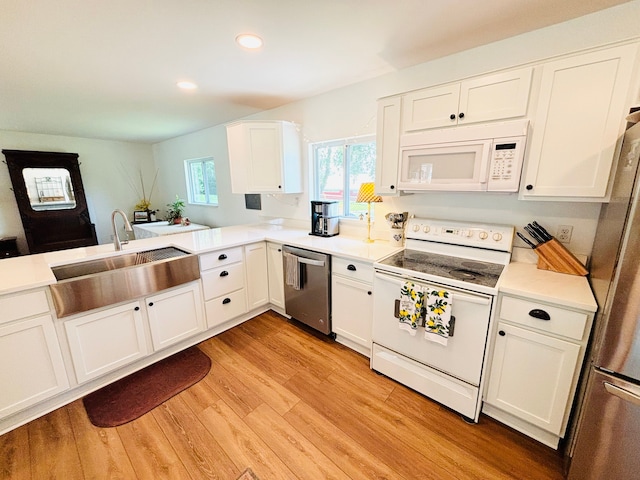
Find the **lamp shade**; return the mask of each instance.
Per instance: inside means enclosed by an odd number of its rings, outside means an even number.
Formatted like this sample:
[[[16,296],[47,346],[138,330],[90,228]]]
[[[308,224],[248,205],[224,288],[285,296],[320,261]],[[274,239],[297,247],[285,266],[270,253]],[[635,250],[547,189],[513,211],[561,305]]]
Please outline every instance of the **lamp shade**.
[[[375,195],[374,190],[374,182],[370,182],[361,184],[357,197],[356,202],[361,203],[375,203],[382,202],[382,197]]]

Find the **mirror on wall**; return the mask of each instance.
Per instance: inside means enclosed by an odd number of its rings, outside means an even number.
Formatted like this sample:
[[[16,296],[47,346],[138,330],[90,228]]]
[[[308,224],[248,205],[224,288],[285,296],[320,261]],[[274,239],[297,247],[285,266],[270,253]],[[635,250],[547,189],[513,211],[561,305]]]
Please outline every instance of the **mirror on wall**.
[[[70,172],[64,168],[24,168],[22,171],[23,179],[26,186],[31,208],[37,211],[72,209],[76,207],[75,197]]]
[[[78,160],[78,153],[69,153],[11,150],[1,150],[5,157],[30,253],[38,253],[94,245],[98,244],[94,224],[90,221]]]

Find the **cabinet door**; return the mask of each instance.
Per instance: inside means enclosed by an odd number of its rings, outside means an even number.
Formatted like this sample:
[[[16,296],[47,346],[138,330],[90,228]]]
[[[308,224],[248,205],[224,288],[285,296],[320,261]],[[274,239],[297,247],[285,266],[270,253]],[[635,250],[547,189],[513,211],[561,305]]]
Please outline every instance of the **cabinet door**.
[[[269,302],[269,289],[267,259],[266,246],[265,242],[258,243],[245,246],[245,262],[247,285],[247,290],[248,306],[249,310],[265,305]]]
[[[489,381],[486,402],[513,415],[556,435],[562,436],[563,423],[569,404],[569,400],[580,351],[579,345],[544,335],[503,323],[499,323]]]
[[[462,82],[460,90],[460,98],[458,110],[458,125],[505,119],[526,116],[532,75],[532,68],[518,70],[489,75]]]
[[[149,351],[146,339],[140,302],[133,302],[127,304],[68,320],[64,324],[76,376],[79,383],[92,379],[148,355]]]
[[[401,101],[400,96],[395,98],[383,99],[378,101],[376,148],[377,153],[376,162],[376,169],[375,186],[377,194],[399,194],[397,188],[398,166],[399,161],[400,129]]]
[[[333,275],[332,280],[332,331],[338,335],[365,348],[358,350],[370,356],[371,342],[371,333],[373,318],[373,298],[372,285]]]
[[[282,255],[282,246],[278,244],[268,243],[267,245],[268,259],[268,272],[269,294],[269,299],[270,303],[282,309],[285,309],[284,300],[284,275]]]
[[[195,282],[187,286],[147,298],[146,300],[153,346],[156,351],[192,336],[204,330],[204,316],[199,284]]]
[[[0,326],[0,383],[2,391],[0,395],[0,418],[30,406],[67,389],[69,385],[52,318],[49,314]]]
[[[420,130],[456,125],[457,123],[458,108],[460,92],[460,83],[456,83],[449,85],[424,89],[411,93],[407,94],[402,97],[402,132],[410,132]]]
[[[246,139],[248,143],[248,192],[262,192],[281,193],[283,188],[282,163],[283,154],[282,149],[282,136],[280,124],[271,123],[254,123],[245,125],[246,131]]]
[[[623,130],[627,104],[627,100],[637,48],[634,44],[577,56],[548,63],[543,66],[539,102],[533,125],[526,172],[522,194],[523,198],[552,197],[583,197],[597,201],[605,197],[618,138]]]

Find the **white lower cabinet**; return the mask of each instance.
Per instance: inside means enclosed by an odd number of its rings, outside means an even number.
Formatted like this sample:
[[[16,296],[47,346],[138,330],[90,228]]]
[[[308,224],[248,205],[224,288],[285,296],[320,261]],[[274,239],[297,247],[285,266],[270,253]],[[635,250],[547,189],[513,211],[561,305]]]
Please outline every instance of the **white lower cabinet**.
[[[0,418],[26,408],[67,389],[69,385],[51,314],[17,321],[0,325],[0,383],[1,387],[0,400]]]
[[[193,282],[185,286],[167,291],[136,301],[66,320],[64,324],[72,360],[78,383],[84,382],[102,375],[194,335],[204,330],[204,316],[202,310],[199,282]],[[146,312],[152,344],[147,341],[145,312]]]
[[[336,335],[336,340],[366,356],[371,357],[371,333],[373,317],[373,268],[371,264],[341,258],[333,257],[332,262],[332,330]]]
[[[244,247],[245,257],[245,263],[247,286],[247,300],[249,310],[260,307],[269,303],[269,289],[268,274],[267,247],[265,242],[258,242],[260,243],[251,244]]]
[[[204,316],[202,310],[202,302],[198,281],[186,286],[155,295],[146,299],[151,336],[154,350],[159,350],[192,336],[204,330],[205,326]]]
[[[555,449],[565,433],[591,325],[592,315],[586,312],[567,309],[558,306],[505,295],[500,295],[500,307],[492,358],[483,412],[548,445]]]
[[[244,261],[244,255],[242,247],[236,247],[231,249],[201,255],[201,274],[205,306],[205,312],[207,328],[217,327],[234,318],[247,312],[247,297]],[[266,283],[266,278],[262,281]]]
[[[503,323],[499,323],[489,386],[486,401],[499,408],[550,432],[560,434],[580,350],[579,345]]]
[[[145,334],[142,306],[140,300],[68,320],[64,324],[72,360],[78,383],[82,383],[130,363],[147,355],[150,351]]]
[[[269,283],[269,300],[271,304],[282,309],[284,311],[285,306],[284,301],[284,272],[282,256],[282,245],[273,243],[267,243],[268,285]]]

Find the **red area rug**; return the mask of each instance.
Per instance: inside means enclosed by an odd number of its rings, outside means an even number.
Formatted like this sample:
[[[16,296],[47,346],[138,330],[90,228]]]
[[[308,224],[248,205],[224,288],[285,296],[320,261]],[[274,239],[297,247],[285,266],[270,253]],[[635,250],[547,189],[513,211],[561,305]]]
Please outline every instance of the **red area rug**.
[[[88,395],[82,399],[89,418],[92,424],[98,427],[113,427],[127,423],[147,413],[170,398],[196,383],[206,376],[211,366],[211,361],[209,357],[196,347],[191,347],[147,367]]]

